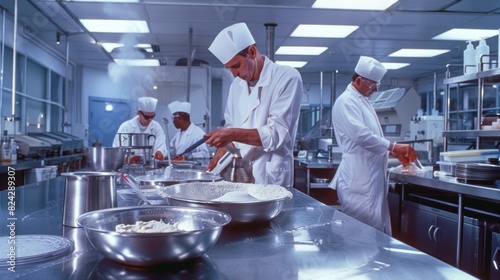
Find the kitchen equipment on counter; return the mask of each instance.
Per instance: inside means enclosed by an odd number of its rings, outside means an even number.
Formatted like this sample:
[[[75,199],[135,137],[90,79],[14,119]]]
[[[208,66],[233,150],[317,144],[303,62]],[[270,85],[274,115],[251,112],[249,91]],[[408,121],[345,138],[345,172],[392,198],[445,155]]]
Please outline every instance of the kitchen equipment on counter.
[[[417,112],[421,103],[419,95],[413,87],[406,87],[404,88],[394,88],[372,94],[369,98],[378,117],[385,138],[393,142],[399,142],[405,139],[407,132],[411,130],[409,128],[411,119]]]
[[[119,146],[123,147],[140,148],[150,148],[152,147],[152,143],[151,138],[155,139],[155,135],[151,134],[143,133],[118,133],[119,137]]]
[[[57,153],[59,156],[62,155],[73,154],[75,149],[75,143],[73,139],[55,134],[51,132],[29,132],[28,135],[35,138],[51,143],[52,143],[53,147],[55,141],[60,142]],[[48,141],[48,139],[52,139],[52,141]]]
[[[63,225],[74,227],[78,227],[77,218],[83,214],[91,211],[117,207],[116,179],[120,176],[121,173],[113,172],[80,171],[74,172],[62,173],[61,175],[66,177],[65,186],[64,206],[63,217]]]
[[[484,184],[494,184],[495,180],[500,180],[500,165],[493,164],[487,163],[456,163],[455,176],[459,182],[470,183],[474,184],[476,182]]]
[[[52,145],[49,143],[36,138],[32,137],[28,135],[17,134],[12,136],[15,140],[19,148],[17,152],[19,156],[19,159],[34,159],[45,158],[49,152],[52,148]]]
[[[61,140],[46,136],[45,134],[32,133],[28,133],[28,135],[32,137],[43,141],[48,143],[52,145],[52,148],[48,151],[47,156],[49,157],[56,156],[60,156],[63,154],[62,151],[63,143]]]
[[[179,169],[171,169],[167,177],[163,174],[151,174],[139,176],[135,177],[135,181],[138,182],[141,188],[153,188],[156,186],[167,186],[176,184],[180,183],[197,182],[212,182],[221,181],[223,178],[219,175],[207,172],[191,170]]]
[[[486,162],[489,158],[500,157],[500,151],[497,149],[477,149],[475,150],[469,150],[449,151],[440,153],[440,157],[442,157],[442,161],[455,162]]]
[[[225,146],[227,153],[223,155],[211,172],[211,173],[216,174],[220,174],[224,180],[235,182],[250,183],[255,182],[253,178],[250,174],[251,167],[242,157],[239,149],[229,144]]]
[[[62,132],[49,132],[49,133],[66,140],[66,141],[70,142],[74,150],[69,154],[75,153],[79,154],[80,153],[84,153],[84,146],[83,139],[71,134],[66,133]]]
[[[162,186],[157,186],[158,194],[165,199],[169,205],[187,207],[201,208],[221,211],[229,214],[232,218],[232,223],[264,222],[272,219],[278,215],[283,208],[286,198],[291,198],[293,194],[285,188],[277,185],[263,185],[243,183],[237,183],[222,181],[221,182],[205,183],[183,183],[164,187]]]
[[[87,156],[87,164],[90,170],[95,171],[117,171],[123,166],[124,162],[125,153],[123,147],[88,147],[86,152]]]
[[[104,256],[116,262],[127,265],[143,267],[164,264],[170,262],[180,262],[194,259],[200,257],[213,247],[219,238],[222,228],[232,220],[228,214],[218,211],[183,207],[163,206],[139,206],[137,207],[123,207],[114,209],[98,210],[84,214],[78,218],[78,225],[84,228],[90,243]],[[160,233],[137,233],[133,232],[121,233],[115,231],[116,226],[120,224],[132,225],[139,221],[148,222],[153,220],[176,225],[179,231]]]

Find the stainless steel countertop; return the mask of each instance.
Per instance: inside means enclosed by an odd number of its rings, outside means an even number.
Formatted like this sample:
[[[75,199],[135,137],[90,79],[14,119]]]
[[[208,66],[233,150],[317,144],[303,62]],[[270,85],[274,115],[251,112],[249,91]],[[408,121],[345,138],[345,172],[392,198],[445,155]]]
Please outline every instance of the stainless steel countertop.
[[[17,265],[15,274],[0,266],[0,279],[69,279],[211,279],[354,279],[476,279],[458,269],[417,250],[375,229],[357,221],[329,206],[325,205],[294,189],[294,198],[287,201],[285,208],[280,215],[270,222],[245,226],[228,226],[224,228],[217,244],[204,256],[191,262],[180,264],[168,264],[154,270],[148,269],[136,269],[120,265],[103,258],[88,242],[82,229],[62,226],[63,199],[65,182],[63,176],[39,183],[16,188],[15,229],[15,236],[26,234],[47,234],[65,236],[75,241],[75,250],[70,254],[48,261],[27,265]],[[0,194],[0,209],[2,224],[7,223],[7,210],[8,192],[3,190]],[[10,235],[8,227],[2,226],[0,230],[1,235]]]
[[[410,184],[427,187],[429,188],[446,191],[463,194],[489,200],[500,202],[500,188],[495,185],[488,186],[474,185],[456,182],[455,177],[435,177],[430,173],[426,173],[424,177],[406,175],[390,172],[389,174],[389,178],[397,183]]]

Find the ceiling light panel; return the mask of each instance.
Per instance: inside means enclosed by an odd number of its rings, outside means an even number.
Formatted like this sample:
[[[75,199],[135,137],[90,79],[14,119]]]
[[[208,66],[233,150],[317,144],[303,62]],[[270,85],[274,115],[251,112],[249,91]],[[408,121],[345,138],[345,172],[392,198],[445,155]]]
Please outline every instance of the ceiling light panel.
[[[307,64],[307,61],[276,61],[277,64],[289,66],[296,68],[300,68]]]
[[[408,63],[399,63],[385,62],[380,63],[388,70],[395,70],[411,65]]]
[[[138,20],[111,20],[89,19],[81,19],[80,22],[84,25],[87,30],[91,32],[112,33],[149,33],[150,31],[146,21]]]
[[[359,28],[359,26],[349,25],[324,25],[304,24],[300,24],[292,33],[290,36],[293,37],[303,37],[326,38],[344,38],[348,36],[353,32]]]
[[[316,0],[312,7],[313,8],[341,9],[358,10],[385,10],[391,6],[399,0],[367,0],[347,1],[343,1],[337,0],[339,1],[329,0]]]
[[[275,54],[280,55],[318,55],[322,53],[328,49],[327,47],[323,47],[303,46],[283,46],[279,47]]]
[[[446,53],[450,51],[451,50],[443,49],[401,49],[397,51],[388,55],[390,57],[432,57]]]
[[[498,35],[498,29],[471,29],[457,28],[453,28],[432,38],[434,40],[449,40],[472,41],[476,41],[482,38],[487,38],[492,37]]]

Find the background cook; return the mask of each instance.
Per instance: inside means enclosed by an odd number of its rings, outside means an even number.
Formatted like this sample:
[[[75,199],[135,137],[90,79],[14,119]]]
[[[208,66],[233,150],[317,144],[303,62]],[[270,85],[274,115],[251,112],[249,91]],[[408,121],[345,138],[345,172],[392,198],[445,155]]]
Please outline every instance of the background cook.
[[[387,196],[388,192],[387,169],[388,155],[397,156],[405,165],[416,160],[417,154],[410,145],[393,143],[383,137],[383,133],[376,113],[368,99],[376,91],[381,80],[387,71],[381,63],[371,57],[361,56],[356,66],[351,82],[335,102],[332,111],[332,117],[336,140],[342,152],[342,160],[329,187],[336,188],[343,212],[390,235],[391,227]]]
[[[289,188],[293,187],[293,145],[296,136],[302,91],[302,80],[298,71],[291,67],[276,64],[265,56],[260,54],[255,44],[255,40],[245,23],[237,23],[224,29],[216,36],[209,49],[232,73],[235,78],[231,84],[224,116],[225,122],[225,127],[206,134],[210,138],[205,142],[218,148],[215,156],[210,163],[207,170],[212,170],[218,161],[226,151],[223,147],[231,143],[238,147],[245,161],[251,165],[251,173],[256,183],[265,184],[276,184]]]
[[[138,108],[137,115],[131,119],[126,121],[120,125],[114,139],[112,146],[116,147],[120,146],[119,133],[141,133],[154,135],[154,137],[149,138],[152,145],[154,158],[158,160],[163,160],[166,153],[165,134],[160,124],[152,119],[157,115],[155,113],[158,100],[152,97],[140,97],[138,100]],[[131,156],[130,163],[138,163],[142,156],[143,150],[139,149],[134,149],[135,156]],[[122,146],[128,146],[128,140],[122,135]],[[144,159],[145,161],[149,161],[149,159]]]
[[[210,155],[207,144],[203,143],[188,154],[176,157],[175,156],[183,153],[186,149],[199,140],[202,139],[205,133],[202,129],[191,122],[190,117],[191,104],[187,102],[174,101],[168,105],[169,109],[172,114],[172,121],[174,125],[178,130],[174,136],[170,141],[170,147],[172,152],[173,160],[181,160],[197,158],[210,158]]]

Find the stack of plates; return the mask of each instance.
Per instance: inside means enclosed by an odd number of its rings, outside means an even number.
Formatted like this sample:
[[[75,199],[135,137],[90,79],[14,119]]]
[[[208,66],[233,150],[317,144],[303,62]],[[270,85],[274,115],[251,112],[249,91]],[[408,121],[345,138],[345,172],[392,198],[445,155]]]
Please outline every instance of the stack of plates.
[[[31,264],[36,262],[48,260],[66,255],[74,250],[74,244],[72,240],[61,236],[37,234],[30,235],[16,235],[14,239],[16,243],[10,243],[13,241],[7,236],[0,237],[0,250],[3,254],[0,258],[0,267],[9,266],[10,257],[6,254],[10,252],[10,247],[15,246],[15,251],[12,255],[15,265]]]
[[[456,165],[455,176],[461,181],[468,182],[472,181],[476,181],[485,183],[492,183],[496,181],[496,180],[500,180],[500,165],[496,165],[487,163],[459,163]]]

